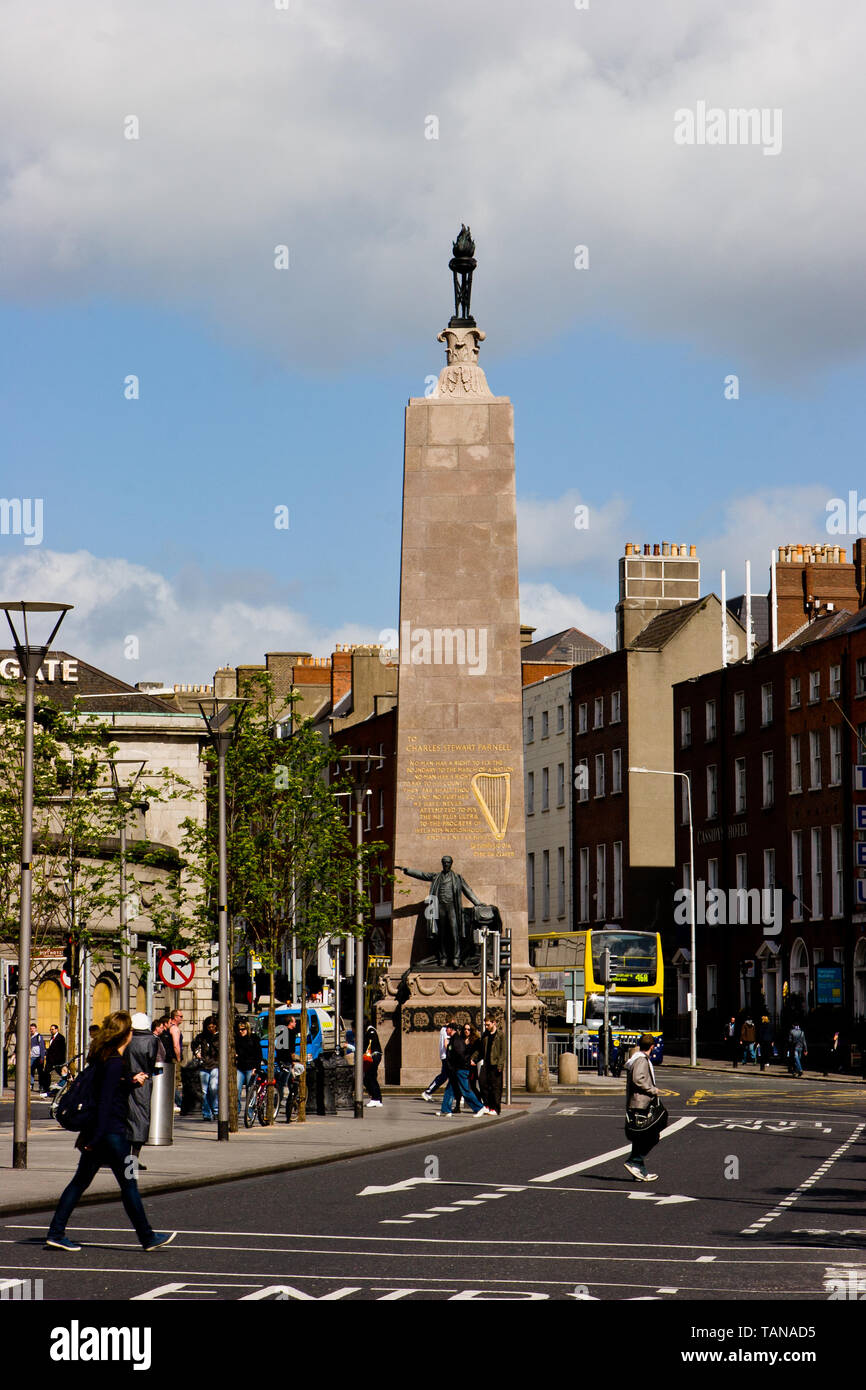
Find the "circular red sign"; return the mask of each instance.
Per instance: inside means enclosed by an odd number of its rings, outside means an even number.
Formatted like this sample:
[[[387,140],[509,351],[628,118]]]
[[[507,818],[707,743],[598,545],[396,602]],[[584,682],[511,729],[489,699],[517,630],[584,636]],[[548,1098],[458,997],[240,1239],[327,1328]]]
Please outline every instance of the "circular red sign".
[[[163,956],[159,963],[158,972],[164,984],[170,988],[179,989],[186,987],[193,978],[195,971],[194,963],[186,953],[180,950],[174,950]]]

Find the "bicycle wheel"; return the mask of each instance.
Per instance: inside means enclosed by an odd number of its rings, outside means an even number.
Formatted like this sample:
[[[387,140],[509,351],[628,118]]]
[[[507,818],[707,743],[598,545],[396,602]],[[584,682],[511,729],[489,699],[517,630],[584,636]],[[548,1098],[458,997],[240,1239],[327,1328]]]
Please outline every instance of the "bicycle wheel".
[[[60,1100],[68,1088],[68,1085],[65,1085],[56,1093],[49,1107],[49,1115],[53,1120],[57,1120],[58,1109]]]
[[[250,1128],[254,1126],[256,1121],[257,1094],[257,1087],[254,1085],[249,1085],[246,1102],[244,1109],[244,1124],[246,1128]]]
[[[276,1083],[274,1087],[273,1112],[273,1120],[276,1121],[281,1108],[283,1097],[282,1093]]]

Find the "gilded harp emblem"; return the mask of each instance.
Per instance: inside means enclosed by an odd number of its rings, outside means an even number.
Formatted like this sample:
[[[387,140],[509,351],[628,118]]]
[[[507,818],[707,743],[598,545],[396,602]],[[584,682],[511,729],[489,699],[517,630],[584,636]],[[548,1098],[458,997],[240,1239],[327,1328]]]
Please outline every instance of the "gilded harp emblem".
[[[476,773],[471,780],[471,788],[495,840],[502,841],[505,836],[509,818],[511,790],[510,792],[511,772],[494,774]]]

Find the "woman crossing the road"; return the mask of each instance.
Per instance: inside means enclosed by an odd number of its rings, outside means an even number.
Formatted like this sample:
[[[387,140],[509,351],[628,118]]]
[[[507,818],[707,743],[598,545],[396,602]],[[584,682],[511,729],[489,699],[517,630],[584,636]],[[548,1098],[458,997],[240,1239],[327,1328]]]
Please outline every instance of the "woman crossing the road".
[[[626,1098],[627,1119],[625,1127],[626,1137],[632,1142],[632,1151],[624,1166],[637,1181],[656,1182],[658,1174],[647,1172],[645,1161],[647,1153],[656,1145],[667,1122],[667,1112],[659,1098],[662,1092],[656,1087],[654,1070],[648,1055],[656,1040],[646,1032],[641,1036],[637,1050],[626,1064],[627,1085]]]

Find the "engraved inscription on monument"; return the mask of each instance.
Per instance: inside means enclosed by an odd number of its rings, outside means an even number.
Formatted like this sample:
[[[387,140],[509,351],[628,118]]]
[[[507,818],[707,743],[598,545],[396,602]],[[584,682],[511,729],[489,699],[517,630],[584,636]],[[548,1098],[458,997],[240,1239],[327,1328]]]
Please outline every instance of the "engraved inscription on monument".
[[[512,771],[511,745],[507,743],[427,743],[410,738],[406,779],[401,789],[405,802],[413,808],[411,832],[423,838],[440,840],[459,835],[473,856],[485,858],[510,858],[514,856],[514,847],[504,842],[509,819]]]

